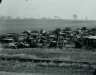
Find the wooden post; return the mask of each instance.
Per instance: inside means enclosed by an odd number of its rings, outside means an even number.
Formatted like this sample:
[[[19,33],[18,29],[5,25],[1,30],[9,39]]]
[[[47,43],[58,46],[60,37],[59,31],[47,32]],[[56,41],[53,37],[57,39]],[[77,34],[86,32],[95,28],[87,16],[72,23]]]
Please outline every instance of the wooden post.
[[[90,48],[89,47],[89,39],[87,39],[86,45],[86,49]]]
[[[58,45],[59,41],[59,34],[57,34],[57,49],[59,45],[59,43]]]

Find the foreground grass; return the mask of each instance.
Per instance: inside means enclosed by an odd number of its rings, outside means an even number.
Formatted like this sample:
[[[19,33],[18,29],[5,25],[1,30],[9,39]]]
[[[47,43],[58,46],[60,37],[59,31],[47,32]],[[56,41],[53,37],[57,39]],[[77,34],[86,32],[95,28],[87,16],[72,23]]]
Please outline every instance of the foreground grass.
[[[95,63],[96,62],[95,58],[96,60],[96,52],[94,51],[82,49],[42,49],[35,48],[31,49],[17,49],[13,50],[7,49],[9,50],[4,50],[0,51],[0,54],[4,54],[5,56],[5,54],[9,55],[13,55],[17,54],[21,55],[25,54],[25,56],[29,55],[33,56],[37,58],[48,58],[55,59],[68,60],[77,61],[84,62],[88,62]]]
[[[85,74],[87,73],[76,73],[72,72],[74,73],[64,74],[65,73],[57,74],[46,74],[34,73],[18,73],[6,72],[0,72],[0,75],[92,75],[92,73],[87,74],[89,73]]]
[[[52,63],[47,64],[45,63],[39,63],[37,64],[29,62],[24,63],[18,62],[13,63],[11,62],[5,61],[4,63],[3,60],[0,64],[0,71],[6,71],[4,72],[6,73],[5,74],[1,72],[0,72],[1,74],[0,75],[8,75],[6,72],[15,72],[15,73],[10,73],[9,74],[10,75],[31,75],[29,74],[34,75],[49,75],[47,74],[52,75],[92,75],[92,74],[96,67],[96,52],[94,51],[89,51],[81,49],[61,49],[63,50],[57,49],[18,49],[20,50],[16,49],[18,50],[2,50],[0,53],[6,55],[6,54],[9,55],[13,55],[17,54],[22,55],[22,54],[29,55],[33,56],[37,58],[39,57],[40,58],[48,58],[57,59],[57,58],[59,59],[68,61],[85,62],[85,61],[90,63],[92,64],[85,65],[73,63],[72,64],[64,63],[59,64],[59,68],[57,64],[56,66],[55,63],[52,67]],[[17,74],[16,72],[18,72]]]
[[[18,73],[6,72],[0,72],[0,75],[47,75],[49,74],[45,74],[33,73]]]

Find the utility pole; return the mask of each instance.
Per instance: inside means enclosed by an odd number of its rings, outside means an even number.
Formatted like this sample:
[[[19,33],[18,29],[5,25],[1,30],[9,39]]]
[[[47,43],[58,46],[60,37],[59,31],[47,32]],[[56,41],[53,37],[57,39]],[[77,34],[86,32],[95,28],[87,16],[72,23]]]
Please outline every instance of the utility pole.
[[[87,17],[86,15],[86,19],[87,21]]]

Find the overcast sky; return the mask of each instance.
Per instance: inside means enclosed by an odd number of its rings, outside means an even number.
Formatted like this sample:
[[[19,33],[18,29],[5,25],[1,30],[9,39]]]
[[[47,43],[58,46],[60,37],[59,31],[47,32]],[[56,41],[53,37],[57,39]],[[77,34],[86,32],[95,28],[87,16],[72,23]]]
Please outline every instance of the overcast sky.
[[[54,16],[58,16],[65,19],[73,19],[72,16],[73,14],[77,14],[78,15],[78,19],[85,19],[86,15],[88,19],[92,20],[96,20],[96,0],[27,0],[29,1],[23,0],[3,0],[1,4],[0,5],[0,16],[11,16],[15,18],[17,17],[24,18],[29,18],[33,17],[34,18],[49,17],[53,18]]]

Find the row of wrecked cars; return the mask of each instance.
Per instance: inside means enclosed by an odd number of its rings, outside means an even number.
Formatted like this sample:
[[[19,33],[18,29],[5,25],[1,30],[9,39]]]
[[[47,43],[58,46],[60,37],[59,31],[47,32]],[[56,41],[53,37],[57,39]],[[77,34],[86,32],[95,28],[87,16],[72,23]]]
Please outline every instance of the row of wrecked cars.
[[[93,29],[90,30],[85,27],[83,27],[80,29],[78,29],[74,31],[71,30],[71,28],[67,27],[63,30],[62,30],[59,28],[56,29],[52,31],[48,31],[46,32],[45,30],[41,29],[40,31],[34,30],[32,31],[26,30],[23,32],[19,34],[14,33],[10,33],[2,34],[0,36],[0,42],[2,47],[5,48],[17,49],[22,48],[60,48],[69,47],[73,47],[74,46],[70,46],[74,44],[75,45],[74,47],[80,48],[89,46],[90,44],[87,44],[88,42],[86,42],[86,39],[88,39],[88,37],[95,36],[96,29],[95,31],[95,29],[91,30]],[[90,42],[89,42],[92,45],[92,41]]]

